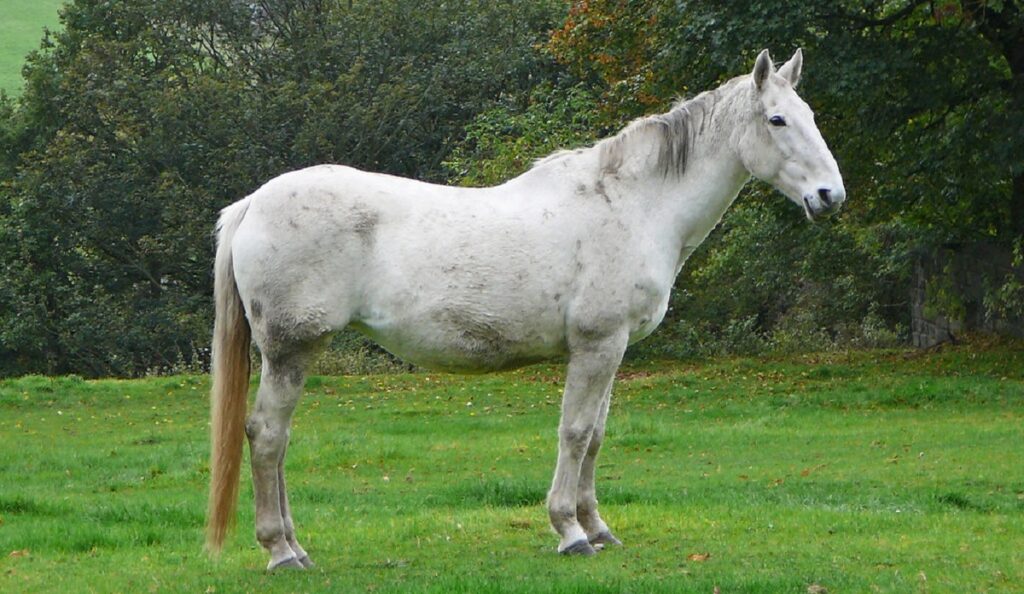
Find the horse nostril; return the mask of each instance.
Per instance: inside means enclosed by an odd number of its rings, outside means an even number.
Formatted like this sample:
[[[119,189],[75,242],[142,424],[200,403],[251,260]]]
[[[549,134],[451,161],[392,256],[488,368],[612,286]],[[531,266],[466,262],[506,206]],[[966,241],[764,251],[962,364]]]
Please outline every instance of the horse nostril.
[[[818,191],[818,195],[821,201],[823,206],[827,207],[831,206],[832,202],[830,198],[831,190],[827,188],[820,188]]]

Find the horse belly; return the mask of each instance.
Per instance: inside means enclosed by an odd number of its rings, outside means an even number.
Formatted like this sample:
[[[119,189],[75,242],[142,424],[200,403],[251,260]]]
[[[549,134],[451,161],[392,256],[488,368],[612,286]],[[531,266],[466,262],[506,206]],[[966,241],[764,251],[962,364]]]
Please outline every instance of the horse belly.
[[[453,306],[446,306],[395,316],[383,316],[354,322],[353,326],[395,355],[416,365],[434,370],[465,373],[481,373],[504,370],[565,356],[566,352],[564,323],[551,313],[538,313],[531,315],[495,315]]]

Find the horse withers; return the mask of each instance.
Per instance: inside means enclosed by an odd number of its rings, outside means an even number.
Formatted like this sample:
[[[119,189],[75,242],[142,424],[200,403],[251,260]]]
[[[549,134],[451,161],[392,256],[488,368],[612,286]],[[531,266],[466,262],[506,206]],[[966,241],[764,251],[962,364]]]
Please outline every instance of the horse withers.
[[[616,135],[585,149],[553,153],[522,175],[496,187],[477,189],[446,187],[334,165],[317,166],[281,175],[220,213],[215,268],[216,319],[213,340],[212,445],[207,548],[219,552],[237,501],[243,436],[250,442],[257,539],[270,555],[268,569],[310,566],[309,556],[296,539],[283,471],[291,418],[303,389],[307,366],[335,332],[350,325],[405,360],[427,368],[472,373],[506,369],[553,358],[567,358],[556,467],[547,503],[551,524],[560,537],[559,553],[589,555],[605,544],[620,544],[597,511],[594,464],[603,440],[613,378],[627,346],[651,334],[665,315],[672,285],[685,260],[712,230],[751,175],[772,184],[813,219],[837,211],[845,197],[842,177],[807,107],[794,90],[800,77],[803,56],[799,50],[777,71],[766,50],[757,57],[752,72],[676,105],[669,112],[636,120]],[[262,377],[251,411],[247,411],[250,340],[255,341],[262,359]]]

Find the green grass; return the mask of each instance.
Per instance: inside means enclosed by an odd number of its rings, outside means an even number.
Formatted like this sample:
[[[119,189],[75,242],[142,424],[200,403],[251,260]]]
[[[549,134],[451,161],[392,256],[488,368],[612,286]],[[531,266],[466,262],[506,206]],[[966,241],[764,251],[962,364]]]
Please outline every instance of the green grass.
[[[21,71],[25,57],[29,52],[40,47],[44,26],[54,30],[59,26],[58,9],[64,4],[64,0],[0,0],[0,87],[10,95],[19,95],[23,86]]]
[[[251,488],[243,489],[239,526],[218,563],[208,560],[201,551],[207,463],[207,378],[182,376],[129,381],[29,377],[0,383],[0,591],[235,592],[249,591],[506,592],[805,592],[815,583],[834,592],[1022,592],[1024,584],[1024,352],[1006,345],[909,356],[903,353],[862,353],[637,365],[624,370],[617,387],[598,478],[603,515],[627,545],[589,558],[559,558],[542,503],[554,463],[561,368],[550,366],[475,378],[427,374],[312,379],[296,416],[288,461],[290,493],[302,540],[318,565],[311,571],[264,574],[265,555],[253,542]]]

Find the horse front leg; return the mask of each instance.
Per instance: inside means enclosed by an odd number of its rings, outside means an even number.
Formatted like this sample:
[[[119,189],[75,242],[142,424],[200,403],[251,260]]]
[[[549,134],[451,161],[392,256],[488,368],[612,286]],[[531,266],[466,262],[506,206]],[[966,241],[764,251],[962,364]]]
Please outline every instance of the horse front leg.
[[[596,552],[577,514],[579,489],[584,460],[601,418],[605,399],[626,346],[625,333],[601,340],[589,340],[573,346],[568,364],[559,429],[559,448],[557,464],[547,503],[551,524],[560,537],[558,551],[563,554],[591,555]]]
[[[596,460],[603,441],[611,394],[611,382],[609,385],[601,404],[598,418],[585,455],[581,468],[577,497],[577,518],[585,532],[591,545],[619,545],[623,544],[611,532],[598,513],[595,482]]]
[[[289,436],[289,428],[293,411],[301,393],[304,381],[303,369],[275,363],[264,357],[262,378],[253,410],[246,423],[246,433],[249,440],[254,490],[257,540],[270,554],[268,571],[286,567],[304,568],[301,558],[305,553],[301,548],[293,549],[289,541],[289,533],[294,543],[294,528],[287,510],[287,499],[282,469]]]

